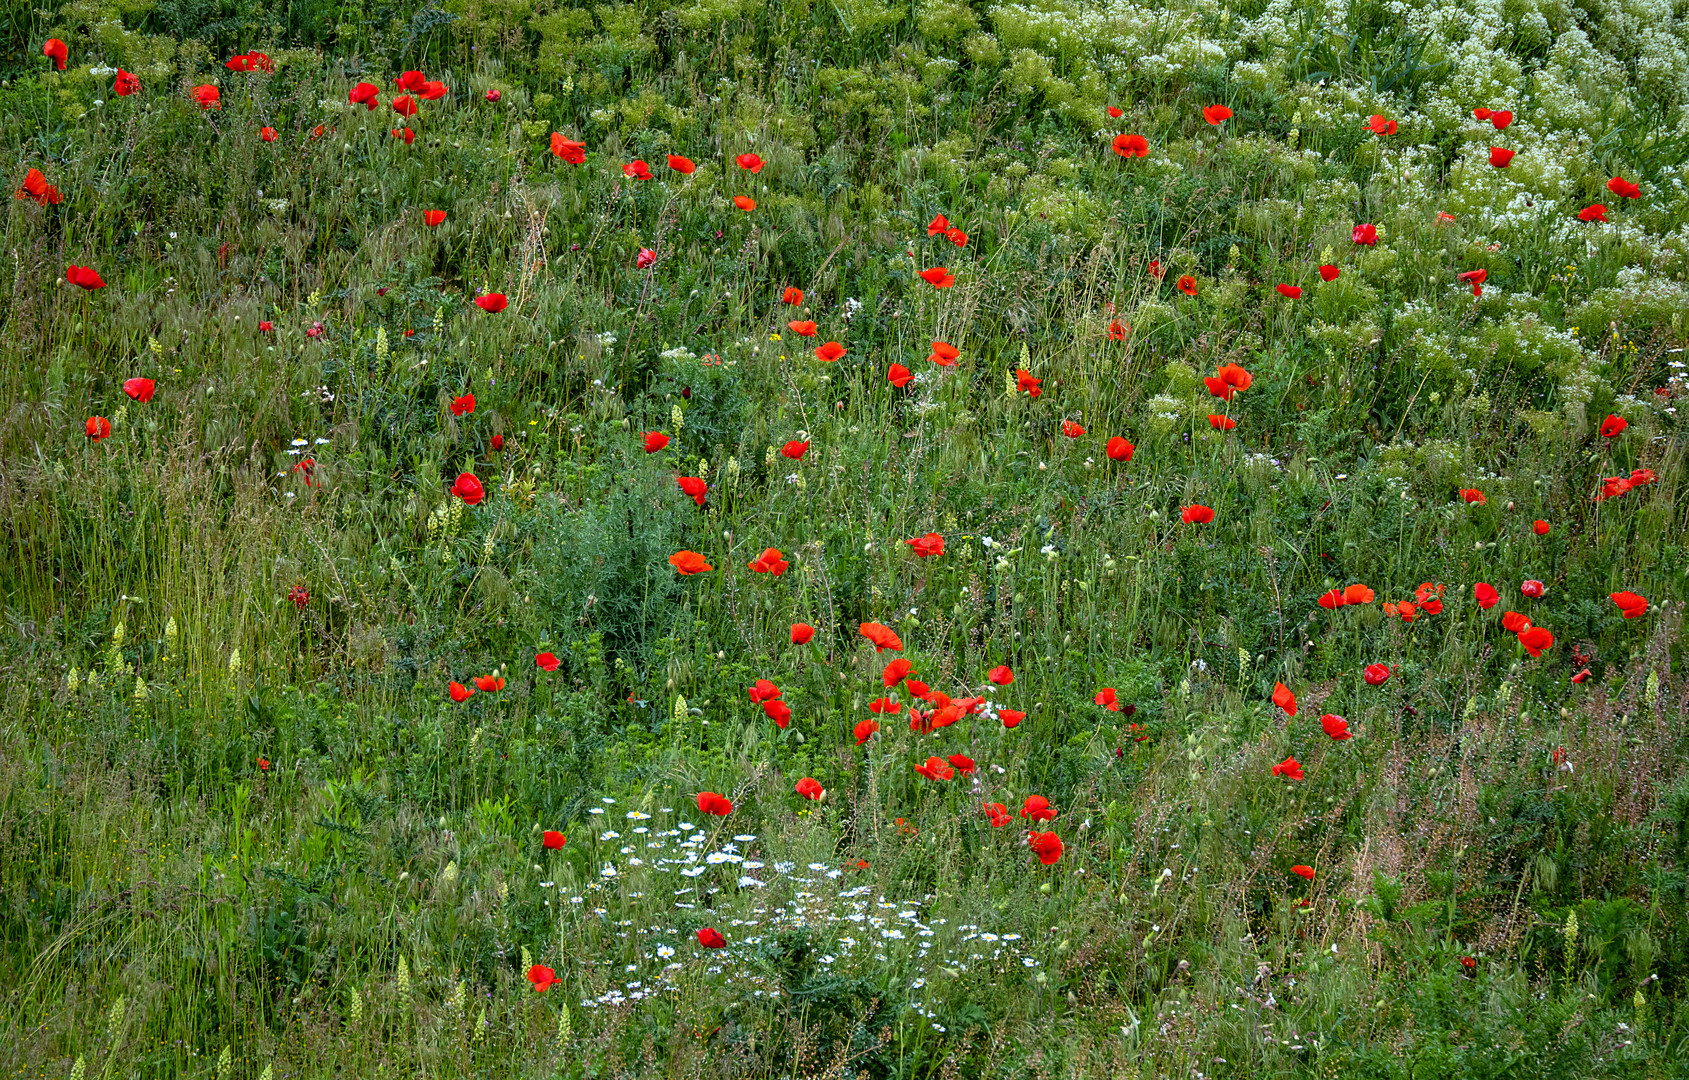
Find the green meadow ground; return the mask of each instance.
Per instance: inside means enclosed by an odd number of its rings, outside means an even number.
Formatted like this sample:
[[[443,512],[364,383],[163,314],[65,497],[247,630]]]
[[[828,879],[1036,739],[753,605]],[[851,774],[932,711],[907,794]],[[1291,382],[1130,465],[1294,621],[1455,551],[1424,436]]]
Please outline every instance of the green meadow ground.
[[[6,200],[0,305],[0,1076],[9,1077],[1661,1077],[1689,1075],[1689,744],[1683,625],[1689,558],[1682,406],[1689,391],[1689,12],[1682,0],[1211,3],[709,0],[571,6],[550,0],[241,5],[225,0],[80,0],[6,8],[0,29],[0,146],[8,185],[35,168],[63,197]],[[986,702],[929,735],[893,714],[864,746],[854,736],[898,658],[935,692]],[[1034,858],[1020,806],[1035,794],[1055,805],[1060,860]],[[407,121],[390,107],[411,68],[448,88]],[[746,694],[759,677],[777,683],[793,718],[780,728]],[[1224,402],[1202,381],[1232,363],[1253,383]],[[1553,634],[1536,656],[1502,622],[1511,611]],[[930,781],[914,765],[956,753],[977,770]],[[447,684],[493,674],[505,684],[453,702]],[[1358,582],[1374,600],[1326,609],[1320,595]],[[861,623],[894,629],[903,650],[876,654]],[[223,61],[255,48],[275,70],[232,72]],[[747,566],[770,546],[791,564],[778,577]],[[585,144],[584,165],[552,154],[552,133]],[[713,569],[682,577],[668,558],[696,550]],[[726,794],[731,816],[699,814],[700,791]],[[471,507],[451,487],[468,471],[487,495]],[[93,267],[105,289],[67,284],[68,266]],[[1144,135],[1144,157],[1115,154],[1116,134]],[[347,100],[363,80],[381,90],[375,111]],[[905,541],[933,532],[944,552],[920,558]],[[1615,591],[1647,599],[1624,619]]]

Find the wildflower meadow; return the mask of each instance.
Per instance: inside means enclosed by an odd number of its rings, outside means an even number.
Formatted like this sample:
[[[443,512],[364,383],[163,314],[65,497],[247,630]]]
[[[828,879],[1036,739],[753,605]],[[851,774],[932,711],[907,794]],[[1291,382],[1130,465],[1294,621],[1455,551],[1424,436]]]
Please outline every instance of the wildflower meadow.
[[[770,0],[46,0],[0,18],[0,150],[6,175],[0,325],[0,1077],[9,1078],[1317,1078],[1689,1078],[1689,525],[1683,420],[1689,376],[1689,10],[1682,0],[1167,0]]]

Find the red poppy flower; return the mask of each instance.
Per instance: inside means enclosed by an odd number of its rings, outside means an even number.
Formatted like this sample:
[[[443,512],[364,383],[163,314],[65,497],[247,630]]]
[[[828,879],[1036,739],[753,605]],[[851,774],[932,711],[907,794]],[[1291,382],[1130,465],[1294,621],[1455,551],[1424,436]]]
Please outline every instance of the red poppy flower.
[[[485,498],[485,490],[478,478],[472,473],[464,472],[457,477],[452,486],[452,493],[465,503],[472,506],[480,503]]]
[[[959,248],[965,247],[968,241],[968,235],[959,228],[953,227],[945,232],[946,238]]]
[[[1137,157],[1142,158],[1147,156],[1149,149],[1147,139],[1141,135],[1135,134],[1120,134],[1115,137],[1112,142],[1113,149],[1116,154],[1125,158]]]
[[[697,931],[697,939],[700,945],[706,948],[717,949],[725,947],[725,940],[721,934],[713,928],[706,927]]]
[[[493,314],[504,311],[508,305],[508,299],[505,294],[493,292],[480,295],[474,299],[474,303],[488,313]]]
[[[653,179],[648,163],[641,159],[636,159],[622,165],[622,171],[628,178],[639,180],[648,180]]]
[[[1465,968],[1471,970],[1475,968],[1477,962],[1475,958],[1469,955],[1463,955],[1458,962]]]
[[[1356,583],[1346,587],[1343,596],[1343,602],[1347,605],[1360,605],[1369,604],[1376,598],[1373,590],[1363,584]]]
[[[1515,150],[1497,147],[1490,147],[1489,162],[1495,168],[1508,168],[1515,155]]]
[[[266,333],[273,331],[273,323],[266,320],[259,322],[258,327],[259,331]]]
[[[878,623],[870,622],[862,622],[859,627],[859,632],[867,639],[876,646],[876,652],[888,650],[901,651],[903,644],[899,636],[888,627]]]
[[[1130,332],[1130,326],[1118,320],[1112,320],[1108,325],[1107,330],[1109,339],[1115,341],[1125,340]]]
[[[976,767],[976,761],[960,753],[947,756],[948,763],[964,776],[971,775]]]
[[[930,756],[923,764],[914,767],[916,772],[930,780],[937,781],[948,781],[954,777],[954,769],[944,760],[935,756]]]
[[[643,448],[646,453],[655,453],[666,447],[670,441],[669,437],[659,432],[652,431],[644,433],[643,440]]]
[[[1292,756],[1271,767],[1271,773],[1275,776],[1282,776],[1292,781],[1305,779],[1301,764]]]
[[[856,740],[856,745],[860,746],[867,742],[880,728],[879,722],[871,719],[865,719],[857,723],[853,729],[853,734]]]
[[[983,806],[992,827],[999,828],[1009,823],[1012,819],[1006,807],[1001,803],[985,803]]]
[[[1063,852],[1063,845],[1058,835],[1053,832],[1043,832],[1031,831],[1028,838],[1029,847],[1036,854],[1043,865],[1052,865],[1059,861]]]
[[[547,672],[555,672],[560,665],[560,659],[549,651],[538,653],[535,658],[536,666]]]
[[[947,219],[943,214],[937,214],[929,223],[927,227],[927,231],[929,238],[945,232],[950,228],[950,224]]]
[[[904,541],[909,545],[916,556],[923,558],[944,554],[944,540],[941,534],[934,532],[930,532],[924,536]]]
[[[828,341],[815,349],[814,354],[820,361],[830,363],[836,361],[845,355],[847,351],[843,345],[835,341]]]
[[[1372,114],[1368,120],[1368,128],[1374,134],[1379,136],[1394,135],[1397,130],[1397,121],[1388,119],[1380,114]]]
[[[1631,199],[1639,198],[1640,194],[1639,185],[1619,177],[1612,177],[1606,185],[1609,191],[1618,196]]]
[[[1490,116],[1490,121],[1496,130],[1503,130],[1510,125],[1513,119],[1513,112],[1506,110],[1498,110],[1492,112]]]
[[[1310,881],[1314,878],[1315,872],[1312,868],[1306,865],[1297,864],[1290,868],[1291,873]]]
[[[1237,421],[1226,416],[1217,414],[1208,414],[1208,421],[1213,429],[1221,431],[1226,431],[1234,429],[1237,425]]]
[[[114,78],[113,92],[117,97],[130,96],[141,91],[141,83],[136,75],[119,68]]]
[[[132,399],[143,404],[149,403],[153,398],[155,390],[155,383],[153,379],[139,378],[132,378],[125,381],[122,385],[123,392]]]
[[[569,163],[576,165],[585,165],[585,142],[577,142],[566,139],[559,133],[553,133],[551,137],[551,151],[553,155]]]
[[[1486,107],[1480,107],[1473,110],[1473,116],[1480,121],[1486,121],[1490,119],[1492,114],[1490,109]]]
[[[547,830],[542,833],[542,844],[544,848],[552,850],[560,850],[566,845],[566,837],[561,831]]]
[[[426,80],[424,73],[418,70],[407,70],[394,79],[394,85],[407,92],[416,92],[421,90]]]
[[[1479,489],[1463,488],[1458,492],[1462,501],[1468,504],[1485,505],[1487,500],[1483,491]]]
[[[783,558],[782,554],[778,548],[769,547],[764,549],[757,559],[749,563],[748,567],[754,572],[771,574],[775,576],[783,575],[789,567],[789,562]]]
[[[1011,729],[1017,726],[1026,716],[1025,712],[1008,709],[999,709],[998,716],[1005,728]]]
[[[473,413],[476,403],[473,394],[466,394],[454,399],[450,405],[450,411],[456,416],[462,416]]]
[[[68,57],[68,46],[63,40],[56,38],[48,38],[43,46],[42,54],[53,60],[58,71],[66,71]]]
[[[1637,618],[1646,614],[1648,607],[1648,601],[1639,594],[1628,591],[1609,593],[1611,599],[1620,609],[1624,618],[1629,619]]]
[[[1607,206],[1597,203],[1580,210],[1577,215],[1579,220],[1585,222],[1607,222]]]
[[[1130,462],[1135,451],[1135,445],[1131,443],[1122,437],[1116,436],[1109,439],[1105,446],[1105,455],[1111,460],[1123,462]]]
[[[1281,283],[1275,286],[1276,291],[1281,295],[1291,299],[1299,299],[1302,294],[1302,289],[1298,286]]]
[[[1543,627],[1534,626],[1517,635],[1519,642],[1533,658],[1539,657],[1543,651],[1553,646],[1554,640],[1553,634]]]
[[[1053,821],[1058,815],[1046,798],[1034,794],[1026,799],[1018,816],[1038,823]]]
[[[765,163],[756,153],[744,153],[738,155],[735,160],[738,167],[754,174],[759,173]]]
[[[1521,633],[1530,628],[1531,622],[1528,617],[1518,612],[1509,611],[1504,613],[1503,622],[1504,629],[1515,634]]]
[[[817,324],[812,321],[793,320],[788,322],[788,329],[802,337],[815,337],[818,331]]]
[[[366,105],[368,109],[372,110],[376,108],[378,103],[379,88],[373,84],[365,82],[359,82],[351,90],[348,95],[350,103]]]
[[[1035,398],[1041,396],[1041,378],[1033,377],[1030,372],[1024,369],[1016,369],[1016,392],[1027,392],[1030,397]]]
[[[85,426],[86,437],[96,442],[109,437],[112,431],[110,421],[103,417],[97,415],[87,419]]]
[[[702,555],[694,551],[684,549],[670,556],[668,562],[682,575],[688,576],[708,572],[714,569]]]
[[[1332,281],[1339,277],[1341,272],[1339,268],[1334,265],[1326,264],[1320,266],[1318,270],[1319,274],[1323,281],[1328,282]]]
[[[869,705],[870,711],[880,715],[895,715],[901,711],[903,705],[898,701],[890,697],[882,696],[873,700]]]
[[[954,367],[960,354],[958,349],[949,343],[935,340],[932,344],[932,351],[927,359],[937,365],[947,367]]]
[[[733,811],[733,802],[721,795],[713,792],[703,791],[697,797],[697,806],[701,813],[714,816],[727,816]]]
[[[536,964],[528,968],[527,977],[532,984],[535,991],[543,993],[554,983],[559,981],[553,969]]]
[[[1416,617],[1418,610],[1416,603],[1405,601],[1391,601],[1385,603],[1382,608],[1385,615],[1390,616],[1399,616],[1404,622],[1411,623]]]
[[[1580,684],[1588,680],[1591,675],[1591,670],[1586,667],[1581,670],[1571,678],[1571,682],[1575,684]]]
[[[1325,714],[1320,717],[1322,729],[1333,741],[1344,741],[1352,738],[1352,734],[1348,729],[1346,718],[1332,714]]]
[[[1110,118],[1117,119],[1124,115],[1124,109],[1114,105],[1110,105],[1106,107],[1107,114]]]
[[[816,629],[807,623],[795,623],[791,625],[790,634],[791,643],[795,645],[801,645],[809,643],[812,639]]]
[[[191,92],[191,96],[199,104],[203,111],[220,108],[220,92],[216,85],[206,84],[194,88]]]
[[[1000,665],[988,672],[987,679],[994,684],[1004,686],[1012,684],[1014,680],[1013,672],[1008,666]]]
[[[738,195],[733,197],[733,203],[740,210],[748,213],[752,211],[756,208],[756,201],[748,196]]]
[[[56,187],[47,183],[44,175],[39,169],[31,167],[27,172],[23,183],[16,193],[18,199],[29,199],[42,206],[56,205],[62,202],[62,195]]]
[[[811,801],[819,801],[825,793],[824,789],[817,781],[810,777],[805,777],[798,781],[794,788],[795,793]]]
[[[1197,295],[1198,289],[1196,279],[1190,275],[1183,275],[1176,281],[1176,287],[1180,292],[1193,297]]]
[[[442,210],[425,210],[423,213],[423,219],[426,226],[431,228],[436,227],[444,222],[447,217],[447,212]]]
[[[887,664],[882,673],[882,684],[888,688],[896,686],[912,673],[912,663],[904,658],[896,658]]]
[[[276,141],[278,137],[278,133],[275,128],[266,126],[259,129],[259,135],[262,142],[272,142]]]
[[[392,109],[399,115],[408,119],[417,115],[419,108],[415,100],[408,95],[403,95],[393,100],[391,104]]]
[[[1521,591],[1524,596],[1535,599],[1542,597],[1545,592],[1545,584],[1539,580],[1533,579],[1529,579],[1521,583]]]
[[[1271,697],[1272,702],[1282,710],[1287,716],[1294,717],[1298,711],[1298,705],[1294,694],[1281,682],[1276,682]]]
[[[403,141],[406,145],[410,145],[414,143],[416,136],[415,132],[408,128],[391,129],[390,134],[396,140]]]
[[[266,772],[271,768],[271,763],[267,758],[259,757],[256,762],[257,766],[261,771]]]
[[[466,700],[473,695],[474,691],[459,683],[453,681],[448,683],[448,691],[449,695],[454,702],[460,703]]]
[[[687,175],[693,174],[696,169],[696,164],[685,156],[670,154],[667,158],[668,167],[672,170]]]
[[[1206,524],[1214,521],[1215,511],[1211,508],[1201,504],[1192,504],[1181,509],[1181,522],[1188,523]]]
[[[781,452],[784,457],[795,460],[799,460],[803,458],[811,444],[807,441],[791,440],[783,445]]]
[[[1233,116],[1232,109],[1223,105],[1210,105],[1203,108],[1203,117],[1210,125],[1217,126]]]
[[[1069,420],[1064,420],[1061,425],[1063,435],[1071,439],[1078,438],[1086,434],[1086,429],[1075,421]]]
[[[1356,224],[1352,230],[1352,242],[1357,245],[1372,246],[1376,244],[1377,236],[1377,229],[1375,224]]]
[[[692,498],[699,507],[703,506],[708,488],[707,484],[702,478],[683,476],[677,478],[677,484],[686,495]]]
[[[65,277],[68,282],[86,290],[91,291],[104,288],[106,284],[97,272],[91,267],[73,265],[66,268]]]
[[[477,676],[473,680],[477,689],[483,692],[498,692],[504,688],[505,682],[502,676],[487,675],[485,676]]]
[[[954,286],[955,278],[943,265],[919,271],[920,277],[936,288],[948,288]]]
[[[449,90],[442,81],[431,80],[423,83],[419,93],[423,99],[432,101],[445,97]]]
[[[897,388],[902,389],[911,380],[913,376],[909,369],[900,364],[893,363],[888,370],[887,377],[888,381]]]
[[[1547,535],[1551,530],[1549,523],[1542,519],[1538,519],[1533,522],[1533,531],[1537,536]]]
[[[1596,501],[1602,501],[1606,499],[1623,495],[1631,488],[1632,484],[1628,478],[1622,477],[1609,477],[1603,479],[1601,491],[1596,497]]]
[[[792,710],[784,701],[776,699],[762,702],[761,706],[766,716],[775,722],[778,727],[782,729],[788,727],[792,714]]]
[[[1093,699],[1095,704],[1102,706],[1112,711],[1120,711],[1117,694],[1114,688],[1109,687],[1101,690],[1095,694]]]
[[[1628,422],[1623,418],[1610,413],[1600,426],[1600,434],[1606,438],[1612,438],[1623,432],[1628,426]]]
[[[1363,674],[1364,681],[1369,685],[1374,686],[1381,685],[1391,677],[1392,672],[1388,665],[1377,663],[1366,665]]]
[[[1474,598],[1481,608],[1487,610],[1494,607],[1499,602],[1499,593],[1487,583],[1481,582],[1474,585]]]
[[[504,439],[502,435],[493,435],[490,441],[490,446],[493,451],[501,451],[504,447]]]

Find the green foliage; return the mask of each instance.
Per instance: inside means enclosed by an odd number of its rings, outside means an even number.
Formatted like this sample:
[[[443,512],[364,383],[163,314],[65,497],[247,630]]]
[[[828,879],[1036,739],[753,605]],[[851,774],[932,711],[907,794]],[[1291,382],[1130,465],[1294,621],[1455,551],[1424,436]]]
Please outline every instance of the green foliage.
[[[228,4],[222,0],[79,0],[0,21],[0,138],[12,183],[39,167],[63,200],[7,199],[0,290],[0,593],[6,716],[0,736],[0,1066],[24,1075],[518,1075],[1679,1076],[1685,1074],[1689,827],[1682,601],[1689,578],[1681,421],[1689,296],[1683,23],[1662,7],[1510,0],[1496,13],[1429,19],[1376,2],[1329,8],[846,2]],[[859,624],[892,626],[921,682],[984,708],[922,733]],[[1027,853],[1024,799],[1049,798],[1064,855],[1047,867]],[[401,122],[392,79],[415,68],[450,88]],[[1511,608],[1555,634],[1536,658],[1501,623]],[[955,753],[974,772],[935,782],[910,766]],[[1228,401],[1203,381],[1228,363],[1253,375]],[[749,699],[756,679],[777,683],[789,725]],[[86,293],[63,280],[66,266],[95,266],[109,287]],[[1376,600],[1329,609],[1321,596],[1363,581]],[[276,70],[237,74],[222,61],[256,48]],[[552,133],[587,145],[582,167],[550,153]],[[1116,133],[1144,134],[1148,157],[1114,154]],[[1608,595],[1625,588],[1651,603],[1627,620]],[[725,820],[696,810],[702,790],[733,800]],[[377,111],[348,103],[356,81],[382,89]],[[475,506],[452,494],[464,471],[486,487]],[[62,74],[40,52],[48,35],[69,43]],[[711,571],[677,575],[678,551],[701,552]],[[779,576],[749,566],[770,546],[789,563]],[[158,381],[150,403],[123,396],[134,375]],[[1270,703],[1280,681],[1301,699],[1294,718]],[[921,559],[907,541],[933,532],[945,553]],[[117,66],[141,78],[141,94],[113,94]],[[953,369],[926,359],[938,340],[961,351]],[[1655,479],[1599,498],[1636,469]],[[1471,111],[1514,110],[1504,130]]]

